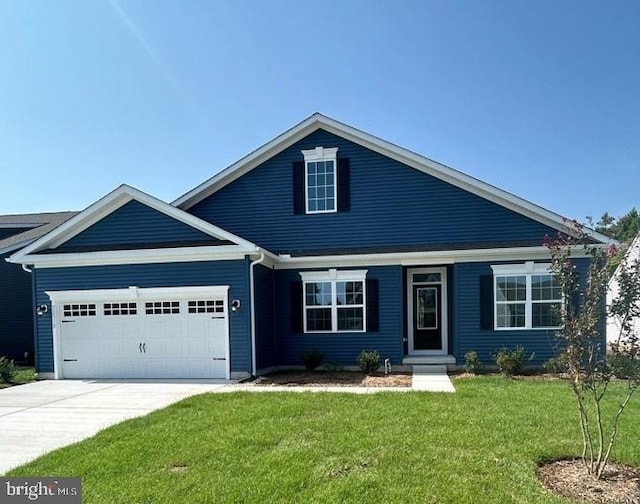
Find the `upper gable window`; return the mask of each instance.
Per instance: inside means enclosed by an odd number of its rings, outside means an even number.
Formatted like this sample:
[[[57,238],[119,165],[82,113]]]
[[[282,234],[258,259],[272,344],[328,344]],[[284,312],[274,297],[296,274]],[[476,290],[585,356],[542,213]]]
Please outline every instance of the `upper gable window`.
[[[306,213],[310,214],[315,213],[337,212],[337,148],[331,148],[317,147],[314,149],[302,151],[304,157],[305,167],[305,188],[306,200],[305,205]]]

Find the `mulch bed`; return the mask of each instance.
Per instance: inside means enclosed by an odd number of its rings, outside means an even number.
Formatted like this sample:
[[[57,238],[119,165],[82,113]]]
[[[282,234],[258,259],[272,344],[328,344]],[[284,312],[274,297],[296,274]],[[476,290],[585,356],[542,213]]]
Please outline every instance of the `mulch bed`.
[[[298,386],[317,387],[411,387],[412,378],[410,374],[393,373],[388,375],[381,373],[377,373],[370,375],[366,375],[360,372],[346,371],[333,372],[331,371],[283,371],[259,377],[251,383],[257,386],[285,386],[294,387]]]
[[[640,504],[640,470],[634,467],[612,462],[608,464],[602,479],[597,480],[588,474],[581,460],[573,459],[569,460],[560,460],[547,463],[538,467],[538,476],[542,483],[550,490],[562,496],[579,500],[586,503],[629,504]]]

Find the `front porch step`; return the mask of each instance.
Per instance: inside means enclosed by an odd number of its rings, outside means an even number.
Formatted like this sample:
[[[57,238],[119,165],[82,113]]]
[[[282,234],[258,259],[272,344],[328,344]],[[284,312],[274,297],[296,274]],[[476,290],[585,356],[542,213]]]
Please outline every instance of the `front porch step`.
[[[436,374],[447,375],[447,365],[412,365],[412,371],[413,375],[426,374]]]
[[[402,363],[405,365],[411,365],[416,366],[425,365],[423,366],[440,365],[444,366],[451,365],[456,365],[456,358],[452,355],[427,355],[425,356],[410,356],[404,357]]]

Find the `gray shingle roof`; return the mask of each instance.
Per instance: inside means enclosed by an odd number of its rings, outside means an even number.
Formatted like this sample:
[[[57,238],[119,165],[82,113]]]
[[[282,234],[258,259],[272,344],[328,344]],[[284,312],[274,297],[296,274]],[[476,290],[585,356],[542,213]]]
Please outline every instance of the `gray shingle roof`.
[[[44,235],[77,214],[77,212],[54,212],[50,213],[25,214],[7,215],[0,215],[0,226],[5,227],[10,227],[15,224],[17,228],[23,228],[24,230],[0,240],[0,253],[11,251],[23,247]]]

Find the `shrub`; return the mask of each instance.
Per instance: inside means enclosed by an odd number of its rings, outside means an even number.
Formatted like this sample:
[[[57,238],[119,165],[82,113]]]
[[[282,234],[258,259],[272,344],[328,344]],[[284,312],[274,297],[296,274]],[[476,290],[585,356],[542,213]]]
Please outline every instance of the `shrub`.
[[[559,353],[557,356],[549,358],[548,360],[543,363],[543,367],[547,372],[556,374],[560,374],[565,372],[567,363],[566,362],[566,358],[563,353]]]
[[[324,359],[324,354],[316,349],[312,349],[302,353],[301,358],[306,370],[311,371],[315,369],[321,365]]]
[[[470,351],[465,354],[465,368],[466,372],[473,374],[479,374],[482,363],[481,362],[476,351]]]
[[[524,361],[525,351],[524,347],[518,346],[515,350],[511,350],[505,347],[500,348],[494,355],[495,361],[500,371],[503,375],[511,377],[517,374],[522,370]]]
[[[15,366],[14,361],[2,356],[0,359],[0,381],[7,383],[11,383],[14,379],[17,373],[17,370]]]
[[[368,375],[373,373],[379,369],[380,365],[380,353],[376,350],[362,350],[357,359],[360,368],[364,373]]]

